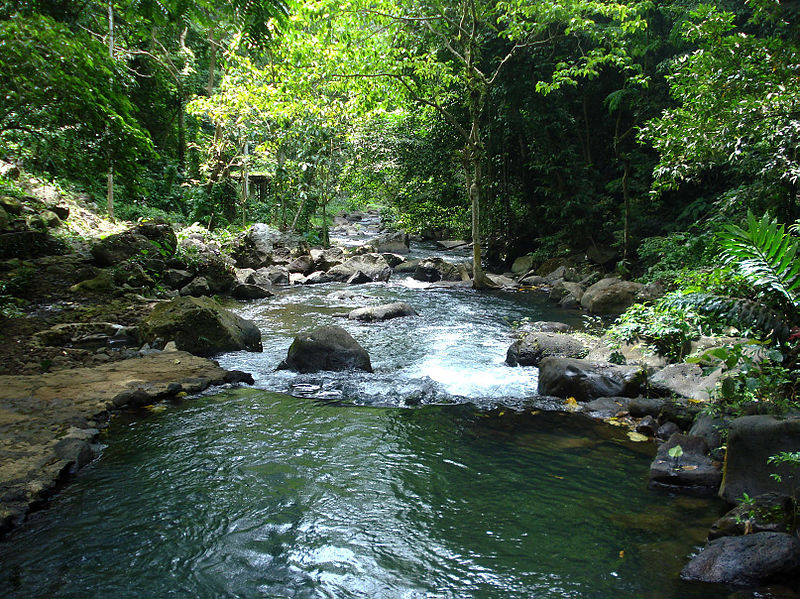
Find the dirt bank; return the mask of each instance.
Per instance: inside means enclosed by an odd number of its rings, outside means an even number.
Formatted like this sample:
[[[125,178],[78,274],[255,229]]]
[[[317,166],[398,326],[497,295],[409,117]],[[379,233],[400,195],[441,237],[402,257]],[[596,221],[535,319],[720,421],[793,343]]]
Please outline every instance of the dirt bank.
[[[0,376],[0,535],[22,522],[27,514],[56,490],[66,477],[93,459],[97,452],[96,440],[114,410],[145,405],[161,399],[178,398],[202,391],[210,386],[253,381],[246,373],[225,370],[212,361],[183,352],[159,352],[148,355],[93,367],[64,370],[32,376]]]

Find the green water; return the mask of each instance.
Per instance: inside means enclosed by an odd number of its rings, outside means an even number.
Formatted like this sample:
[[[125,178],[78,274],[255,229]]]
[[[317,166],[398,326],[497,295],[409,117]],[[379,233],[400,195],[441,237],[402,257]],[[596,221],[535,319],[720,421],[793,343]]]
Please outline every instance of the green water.
[[[428,406],[419,409],[350,407],[244,388],[191,401],[151,416],[114,422],[109,447],[42,511],[0,545],[0,594],[4,597],[126,597],[461,598],[714,598],[728,595],[724,588],[681,584],[677,575],[694,545],[699,545],[721,506],[706,501],[658,494],[645,489],[653,446],[628,442],[622,431],[574,415],[502,411],[479,414],[470,405]]]

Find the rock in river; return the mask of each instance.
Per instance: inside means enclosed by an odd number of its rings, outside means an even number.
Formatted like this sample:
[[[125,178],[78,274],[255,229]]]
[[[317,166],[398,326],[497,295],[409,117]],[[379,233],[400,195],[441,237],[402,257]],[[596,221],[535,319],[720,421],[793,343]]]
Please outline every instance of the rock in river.
[[[580,359],[545,357],[539,364],[539,377],[538,390],[539,394],[565,398],[573,397],[578,401],[588,401],[601,397],[635,397],[640,391],[646,378],[646,371],[638,366],[619,366],[608,363],[601,363]]]
[[[409,316],[420,316],[408,303],[402,302],[396,302],[377,306],[357,308],[351,311],[348,315],[349,320],[372,321],[382,321],[394,318]]]
[[[753,586],[777,577],[795,574],[800,568],[800,542],[795,535],[771,532],[761,532],[743,536],[723,537],[712,541],[681,571],[681,577],[686,580],[749,586]]]
[[[314,372],[322,370],[340,371],[345,370],[360,370],[372,372],[370,357],[364,348],[346,331],[342,328],[337,326],[323,326],[306,333],[299,334],[295,338],[288,351],[287,358],[279,364],[278,369],[292,370],[303,373]]]
[[[246,320],[225,309],[212,298],[184,296],[158,305],[140,326],[140,334],[142,342],[151,342],[158,338],[166,341],[173,340],[178,349],[197,355],[206,356],[221,352],[241,350],[262,351],[261,333],[252,321]]]
[[[542,359],[546,357],[581,358],[587,356],[588,350],[578,338],[559,333],[535,332],[528,334],[514,342],[507,352],[506,362],[511,366],[537,366]]]

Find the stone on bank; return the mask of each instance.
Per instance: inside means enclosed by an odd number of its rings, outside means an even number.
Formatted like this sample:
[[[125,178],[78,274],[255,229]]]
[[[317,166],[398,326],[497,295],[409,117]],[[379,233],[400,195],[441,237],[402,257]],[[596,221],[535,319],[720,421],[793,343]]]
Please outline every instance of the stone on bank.
[[[142,343],[151,343],[157,339],[165,341],[174,341],[177,349],[197,355],[208,356],[223,352],[242,350],[262,352],[261,333],[252,321],[244,319],[225,309],[212,298],[184,296],[157,305],[151,314],[141,323],[139,331]]]

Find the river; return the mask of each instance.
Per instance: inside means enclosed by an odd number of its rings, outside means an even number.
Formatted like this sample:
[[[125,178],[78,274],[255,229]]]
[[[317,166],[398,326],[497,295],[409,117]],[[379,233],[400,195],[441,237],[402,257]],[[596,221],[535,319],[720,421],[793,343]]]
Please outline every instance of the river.
[[[655,446],[629,441],[623,431],[578,415],[549,412],[536,398],[536,368],[510,368],[503,363],[515,324],[523,319],[580,322],[579,314],[556,310],[531,293],[477,293],[467,288],[430,288],[406,277],[385,284],[308,286],[290,289],[276,297],[237,305],[239,313],[256,321],[263,332],[264,353],[237,352],[219,357],[223,366],[253,372],[256,387],[225,390],[112,422],[103,453],[42,510],[0,544],[0,588],[4,597],[66,597],[463,598],[629,598],[678,599],[726,597],[726,589],[681,583],[677,574],[722,508],[718,503],[648,491],[647,472]],[[375,372],[304,375],[274,370],[296,332],[321,324],[341,324],[370,352]],[[337,316],[355,306],[407,300],[421,315],[374,324],[352,322]]]

